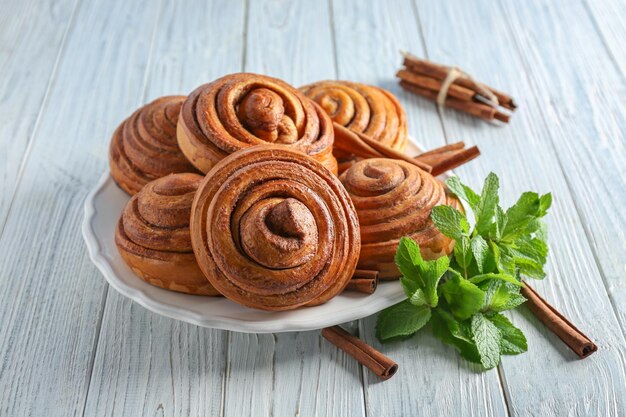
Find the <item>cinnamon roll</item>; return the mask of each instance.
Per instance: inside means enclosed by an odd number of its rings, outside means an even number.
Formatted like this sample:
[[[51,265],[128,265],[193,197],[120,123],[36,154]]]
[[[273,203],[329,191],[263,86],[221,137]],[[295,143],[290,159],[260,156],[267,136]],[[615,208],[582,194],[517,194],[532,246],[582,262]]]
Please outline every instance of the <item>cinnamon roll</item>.
[[[358,268],[380,270],[380,279],[391,279],[399,277],[399,272],[394,262],[394,256],[401,237],[408,236],[415,240],[420,246],[422,256],[426,259],[434,259],[452,253],[454,241],[441,233],[435,226],[430,218],[431,209],[438,205],[450,205],[462,211],[461,203],[447,189],[444,184],[429,174],[415,166],[404,161],[391,159],[373,158],[357,162],[339,177],[350,195],[359,217],[362,244]]]
[[[192,249],[189,225],[191,206],[195,192],[203,177],[192,173],[182,173],[169,175],[149,183],[128,202],[118,223],[115,235],[115,241],[119,251],[125,261],[137,275],[149,283],[169,290],[198,295],[219,295],[206,278],[198,266]]]
[[[261,75],[246,73],[239,73],[225,76],[211,83],[200,86],[190,94],[183,104],[177,132],[179,145],[189,160],[200,170],[206,173],[219,161],[233,152],[256,145],[271,143],[285,146],[302,152],[317,160],[333,172],[337,173],[337,163],[332,154],[333,132],[331,119],[313,102],[296,89],[281,80]]]
[[[157,99],[137,110],[116,129],[110,143],[109,154],[109,163],[112,176],[118,185],[127,192],[132,195],[139,191],[144,185],[153,180],[172,173],[191,172],[197,172],[182,153],[178,146],[176,136],[176,127],[181,105],[185,96],[168,96]]]
[[[324,303],[342,291],[347,285],[356,267],[360,246],[358,219],[350,198],[336,176],[317,161],[297,151],[270,145],[261,145],[239,151],[222,160],[209,172],[197,191],[192,207],[191,224],[192,244],[199,265],[215,288],[228,298],[245,306],[267,310],[286,310]]]
[[[408,133],[405,112],[396,97],[388,91],[378,87],[346,81],[321,81],[301,87],[300,90],[308,97],[317,102],[333,121],[356,132],[361,133],[398,151],[404,151],[408,138]],[[335,155],[344,168],[354,162],[355,157],[343,151],[335,150]]]

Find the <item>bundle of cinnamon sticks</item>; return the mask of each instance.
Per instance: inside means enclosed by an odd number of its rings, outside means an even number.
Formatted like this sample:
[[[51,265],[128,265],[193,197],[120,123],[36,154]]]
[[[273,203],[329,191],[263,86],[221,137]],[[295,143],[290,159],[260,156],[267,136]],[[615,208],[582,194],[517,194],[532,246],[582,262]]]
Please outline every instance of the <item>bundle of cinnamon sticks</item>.
[[[479,118],[490,121],[497,120],[508,124],[511,114],[517,106],[513,99],[507,94],[474,80],[471,76],[457,68],[437,64],[427,60],[420,59],[408,53],[403,53],[404,59],[403,63],[404,67],[395,74],[400,80],[400,85],[408,91],[443,105],[466,113]]]

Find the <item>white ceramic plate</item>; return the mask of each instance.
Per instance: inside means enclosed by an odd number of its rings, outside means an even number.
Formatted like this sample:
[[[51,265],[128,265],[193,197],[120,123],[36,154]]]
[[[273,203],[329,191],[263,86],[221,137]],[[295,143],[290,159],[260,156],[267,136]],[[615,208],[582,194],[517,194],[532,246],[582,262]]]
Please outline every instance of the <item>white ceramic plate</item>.
[[[118,187],[107,171],[102,177],[96,186],[86,198],[84,210],[83,234],[91,259],[112,287],[125,296],[154,312],[165,316],[205,327],[253,333],[264,333],[298,331],[318,329],[362,318],[375,313],[404,299],[405,296],[398,282],[381,282],[374,294],[369,295],[352,292],[344,292],[323,305],[282,312],[269,312],[243,307],[222,297],[208,297],[189,295],[169,291],[153,286],[138,278],[125,263],[118,252],[114,240],[115,227],[123,208],[129,199],[128,195]],[[419,148],[410,142],[407,150],[409,154],[416,154]]]

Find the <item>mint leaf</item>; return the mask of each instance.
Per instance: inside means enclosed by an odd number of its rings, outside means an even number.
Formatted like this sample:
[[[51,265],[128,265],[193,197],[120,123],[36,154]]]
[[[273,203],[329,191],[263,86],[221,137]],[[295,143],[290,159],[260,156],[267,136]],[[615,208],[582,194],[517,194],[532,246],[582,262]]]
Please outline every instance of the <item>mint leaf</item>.
[[[471,337],[471,331],[468,325],[462,322],[457,321],[450,313],[442,309],[433,310],[433,313],[431,321],[433,325],[433,334],[444,343],[451,345],[457,349],[463,358],[471,362],[481,364],[480,356]]]
[[[403,276],[400,281],[406,295],[414,305],[420,305],[427,304],[434,308],[438,303],[437,287],[440,280],[443,275],[447,270],[449,265],[449,258],[444,256],[432,261],[427,261],[422,258],[417,243],[409,238],[403,236],[397,250],[395,260]]]
[[[403,289],[410,302],[414,305],[419,306],[427,304],[427,301],[423,291],[415,280],[403,276],[400,278],[400,282]]]
[[[465,271],[470,265],[472,260],[472,256],[471,245],[470,240],[468,236],[461,236],[461,239],[456,240],[453,251],[455,259],[458,265]]]
[[[480,198],[472,189],[465,185],[461,183],[458,177],[451,177],[446,180],[446,184],[451,191],[458,197],[462,199],[467,202],[470,206],[472,210],[475,210],[480,200]]]
[[[495,258],[498,271],[502,273],[511,274],[515,274],[515,262],[513,257],[509,249],[505,245],[499,244],[493,241],[490,241],[490,245],[493,251]]]
[[[526,299],[518,293],[519,287],[514,286],[501,281],[490,281],[485,291],[485,299],[484,304],[481,310],[486,311],[498,312],[514,308],[522,304]]]
[[[503,281],[508,282],[514,285],[522,286],[521,282],[517,280],[514,276],[506,274],[500,273],[489,273],[485,274],[476,275],[470,278],[469,281],[475,284],[477,284],[490,279]]]
[[[535,238],[530,239],[527,237],[520,237],[512,246],[512,253],[515,258],[523,258],[536,263],[542,266],[545,264],[547,258],[548,250],[547,244],[542,240]]]
[[[497,309],[492,309],[495,311],[503,311],[513,309],[524,303],[527,299],[520,294],[518,294],[512,293],[507,301],[501,306]]]
[[[504,315],[496,314],[488,318],[498,329],[501,335],[500,350],[502,354],[513,355],[519,354],[527,351],[527,341],[522,331],[516,327]]]
[[[447,282],[441,285],[441,291],[449,306],[453,314],[458,318],[462,320],[469,318],[482,307],[484,300],[484,292],[474,284],[464,279],[459,274],[454,274]]]
[[[507,303],[510,298],[511,294],[506,286],[500,281],[490,281],[485,291],[485,296],[482,311],[499,311],[499,309]]]
[[[418,288],[408,299],[410,303],[416,306],[421,306],[430,304],[429,300],[426,296],[423,290],[419,289]]]
[[[535,237],[536,238],[544,242],[548,242],[548,236],[547,225],[540,219],[536,219],[533,223],[533,233]]]
[[[424,292],[418,285],[416,281],[403,276],[400,280],[401,285],[404,291],[407,296],[410,303],[416,306],[420,306],[429,304],[429,301],[426,296]]]
[[[499,179],[494,173],[490,173],[485,180],[482,191],[480,201],[475,210],[476,218],[476,223],[475,228],[478,233],[482,235],[487,234],[492,223],[492,220],[495,214],[495,210],[499,200],[498,192],[499,186]]]
[[[439,231],[446,236],[456,240],[460,239],[463,235],[467,235],[469,231],[469,224],[464,214],[455,208],[450,206],[442,205],[434,207],[431,212],[431,219]]]
[[[376,330],[376,335],[380,342],[384,342],[398,338],[411,336],[426,324],[429,320],[431,316],[431,309],[427,306],[414,306],[407,300],[381,311],[377,319]]]
[[[421,269],[422,277],[424,284],[424,293],[429,305],[434,308],[438,303],[438,295],[437,290],[439,282],[449,267],[449,259],[446,255],[433,261],[425,261]]]
[[[546,243],[540,239],[534,238],[530,239],[526,236],[517,239],[513,244],[509,245],[511,255],[516,265],[520,270],[521,274],[536,279],[542,279],[546,276],[543,268],[546,262],[548,249]]]
[[[402,237],[395,255],[395,262],[403,276],[415,280],[419,287],[423,287],[423,283],[419,281],[418,271],[415,265],[423,262],[419,247],[415,241],[407,237]]]
[[[502,337],[498,328],[481,313],[477,313],[472,316],[471,323],[472,338],[475,343],[477,349],[480,356],[481,362],[486,369],[490,369],[496,367],[500,361],[500,345]]]
[[[540,206],[538,214],[539,217],[543,217],[546,213],[547,215],[547,210],[551,207],[552,201],[552,197],[551,193],[547,193],[547,194],[541,196],[539,200],[540,202]]]
[[[480,235],[475,235],[471,240],[470,244],[473,255],[476,261],[479,272],[482,273],[490,270],[489,265],[490,258],[492,258],[489,246],[486,240]]]
[[[491,226],[487,236],[500,240],[506,227],[508,220],[506,215],[500,206],[496,206],[494,213],[495,213],[494,222]]]
[[[540,205],[539,197],[537,193],[531,192],[525,192],[520,197],[516,203],[506,211],[507,223],[502,235],[502,239],[507,240],[526,234],[528,225],[532,223],[538,216]]]

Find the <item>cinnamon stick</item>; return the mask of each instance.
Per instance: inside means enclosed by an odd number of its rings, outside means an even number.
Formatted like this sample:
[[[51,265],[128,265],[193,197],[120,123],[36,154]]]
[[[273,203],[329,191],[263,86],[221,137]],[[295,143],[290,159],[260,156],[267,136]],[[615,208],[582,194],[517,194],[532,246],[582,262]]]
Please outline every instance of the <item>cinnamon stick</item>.
[[[444,81],[418,74],[405,69],[396,72],[396,76],[402,80],[418,87],[438,92],[441,90]],[[448,96],[464,101],[471,101],[475,99],[477,95],[477,93],[468,88],[453,84],[448,88]]]
[[[501,112],[495,108],[484,104],[471,101],[463,101],[455,99],[451,97],[447,97],[445,101],[446,106],[469,114],[476,117],[489,121],[496,119],[507,124],[510,118],[508,114]],[[438,93],[433,91],[421,88],[401,80],[400,85],[408,91],[429,99],[436,102]]]
[[[445,80],[448,74],[449,69],[445,66],[426,60],[422,60],[407,53],[403,53],[404,59],[403,63],[409,70],[440,80]],[[508,95],[491,87],[487,86],[487,87],[497,98],[501,106],[511,110],[516,110],[517,106],[513,99]],[[474,91],[478,94],[480,94],[475,85],[469,79],[461,77],[455,80],[454,84],[467,88]]]
[[[357,360],[361,365],[365,366],[380,378],[386,380],[390,378],[397,372],[398,368],[397,363],[358,338],[352,335],[339,326],[334,326],[322,329],[321,334],[325,338],[331,343]]]
[[[537,293],[537,292],[525,282],[520,293],[528,300],[526,304],[535,315],[572,350],[582,359],[586,358],[597,350],[597,346],[585,335],[566,318]]]
[[[480,152],[477,146],[472,147],[467,149],[451,152],[437,159],[431,160],[428,162],[432,167],[431,175],[437,176],[445,172],[458,167],[474,159],[480,155]]]
[[[355,270],[353,275],[346,288],[348,290],[370,294],[374,293],[377,287],[379,278],[379,272],[375,270]]]
[[[462,141],[454,143],[445,145],[423,152],[416,156],[416,158],[420,158],[433,155],[436,155],[449,152],[451,151],[460,150],[465,148],[465,143]]]
[[[354,132],[335,122],[333,122],[336,139],[334,145],[337,148],[363,158],[381,157],[397,159],[403,160],[416,166],[425,171],[430,172],[432,167],[393,149],[374,140],[363,134]]]

